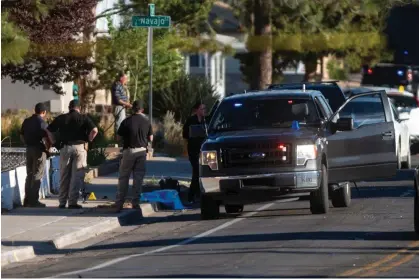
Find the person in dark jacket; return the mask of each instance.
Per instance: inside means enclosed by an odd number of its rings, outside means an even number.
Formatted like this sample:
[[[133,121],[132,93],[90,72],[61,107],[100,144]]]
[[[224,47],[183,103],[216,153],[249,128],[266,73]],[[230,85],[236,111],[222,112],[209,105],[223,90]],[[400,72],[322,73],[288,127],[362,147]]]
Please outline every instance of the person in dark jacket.
[[[44,175],[48,151],[53,141],[52,135],[47,129],[47,124],[44,120],[46,116],[47,108],[42,102],[35,105],[35,113],[30,117],[25,119],[22,124],[20,134],[21,141],[26,145],[26,167],[27,175],[25,183],[25,190],[24,207],[45,207],[45,204],[39,202],[39,192],[42,178]]]
[[[205,105],[198,101],[192,108],[192,114],[186,121],[183,127],[183,137],[187,142],[187,148],[189,160],[191,164],[192,168],[192,179],[188,196],[188,201],[192,203],[196,201],[196,197],[200,195],[199,172],[199,157],[201,146],[205,140],[205,138],[189,138],[189,127],[192,125],[197,125],[204,124],[206,120],[205,117]]]

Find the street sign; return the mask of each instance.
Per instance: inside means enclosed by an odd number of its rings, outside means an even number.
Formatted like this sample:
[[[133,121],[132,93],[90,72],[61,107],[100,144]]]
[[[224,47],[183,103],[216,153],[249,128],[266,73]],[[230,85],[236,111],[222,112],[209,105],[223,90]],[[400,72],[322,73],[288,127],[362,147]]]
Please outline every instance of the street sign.
[[[149,4],[149,16],[155,16],[155,4]]]
[[[133,16],[132,19],[132,26],[135,27],[142,27],[161,28],[169,28],[171,24],[171,17],[169,16]]]

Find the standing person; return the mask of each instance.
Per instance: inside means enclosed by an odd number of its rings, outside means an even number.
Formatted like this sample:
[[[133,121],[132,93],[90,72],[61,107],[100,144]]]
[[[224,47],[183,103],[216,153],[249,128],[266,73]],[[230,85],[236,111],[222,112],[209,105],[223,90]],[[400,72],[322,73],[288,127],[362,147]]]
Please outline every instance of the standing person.
[[[117,134],[117,132],[122,122],[126,117],[126,108],[130,108],[133,106],[129,102],[127,95],[125,93],[124,87],[126,84],[128,79],[124,72],[120,72],[117,79],[113,84],[111,90],[112,99],[112,103],[114,107],[115,125],[115,137]]]
[[[39,202],[39,192],[41,184],[41,180],[44,174],[48,150],[52,143],[52,137],[47,128],[47,124],[44,120],[47,110],[45,105],[41,103],[35,104],[35,113],[30,117],[25,119],[22,124],[20,134],[21,141],[26,145],[26,167],[27,175],[25,183],[25,190],[24,207],[45,207],[45,204]],[[45,139],[46,145],[43,143]]]
[[[196,201],[196,197],[200,195],[199,172],[199,156],[202,143],[205,141],[205,138],[189,138],[189,127],[192,125],[197,125],[204,124],[205,118],[205,105],[198,101],[192,108],[193,114],[186,121],[183,127],[183,137],[187,142],[187,148],[189,160],[191,164],[192,168],[192,179],[188,196],[188,201],[192,203]]]
[[[139,208],[139,196],[141,193],[143,180],[146,169],[146,160],[148,143],[153,141],[153,135],[152,126],[148,117],[143,114],[144,108],[141,100],[135,100],[132,106],[132,115],[122,121],[117,133],[118,139],[123,141],[123,146],[122,159],[119,170],[119,178],[115,206],[117,212],[119,212],[123,207],[129,186],[129,179],[133,171],[133,189],[132,208]]]
[[[59,132],[62,147],[60,150],[60,179],[59,202],[59,208],[65,208],[68,200],[68,208],[73,209],[82,208],[82,206],[77,204],[79,196],[79,191],[84,182],[85,169],[87,165],[87,151],[84,144],[93,141],[99,131],[92,120],[86,115],[80,114],[80,103],[76,100],[72,100],[69,104],[69,113],[61,115],[54,119],[47,129],[51,132]]]

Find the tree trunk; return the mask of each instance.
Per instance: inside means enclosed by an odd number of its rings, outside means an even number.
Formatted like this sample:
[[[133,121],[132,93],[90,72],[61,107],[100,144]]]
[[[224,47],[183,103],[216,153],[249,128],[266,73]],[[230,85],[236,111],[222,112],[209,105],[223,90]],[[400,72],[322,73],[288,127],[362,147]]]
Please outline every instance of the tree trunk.
[[[314,79],[317,68],[317,55],[313,54],[308,54],[303,58],[303,62],[305,67],[305,70],[304,81],[310,81]]]
[[[272,37],[271,16],[271,12],[273,7],[272,0],[255,0],[254,5],[254,34],[260,43],[258,51],[254,53],[254,74],[251,85],[251,89],[258,89],[256,90],[264,89],[270,84],[272,83]]]

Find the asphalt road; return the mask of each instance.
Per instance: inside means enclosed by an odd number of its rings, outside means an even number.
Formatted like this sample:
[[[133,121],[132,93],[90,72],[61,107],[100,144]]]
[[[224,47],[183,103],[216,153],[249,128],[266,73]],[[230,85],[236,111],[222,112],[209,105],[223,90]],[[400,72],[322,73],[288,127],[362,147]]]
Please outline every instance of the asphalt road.
[[[395,180],[384,182],[365,182],[352,189],[352,203],[350,208],[331,208],[328,215],[314,215],[310,214],[308,201],[295,199],[246,206],[243,215],[235,216],[223,214],[221,219],[212,221],[200,221],[199,210],[191,210],[181,215],[165,218],[157,223],[132,227],[126,232],[102,241],[82,250],[74,249],[70,253],[60,257],[16,266],[6,269],[2,268],[2,277],[46,277],[57,276],[65,278],[98,277],[342,277],[414,277],[419,275],[419,237],[413,231],[413,185],[411,171],[402,171]]]

